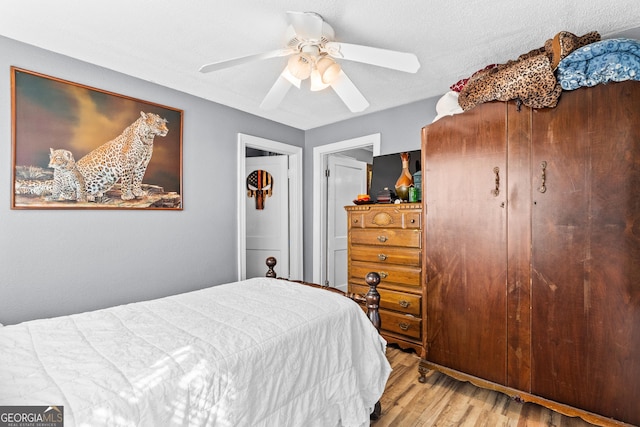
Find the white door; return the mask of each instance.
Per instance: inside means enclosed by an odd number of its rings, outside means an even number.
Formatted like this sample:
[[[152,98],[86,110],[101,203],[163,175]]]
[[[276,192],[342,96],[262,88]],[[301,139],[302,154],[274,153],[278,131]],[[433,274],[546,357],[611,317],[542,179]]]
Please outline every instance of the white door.
[[[279,277],[289,277],[289,194],[288,171],[288,156],[284,155],[246,158],[246,171],[247,177],[254,171],[262,170],[268,172],[271,177],[271,196],[263,196],[263,209],[257,209],[256,197],[249,197],[247,189],[246,206],[246,278],[259,277],[264,277],[267,269],[265,262],[266,258],[270,256],[276,257],[277,261],[276,271]]]
[[[367,187],[367,163],[338,155],[330,155],[328,158],[327,195],[327,257],[326,284],[346,292],[348,280],[347,273],[347,217],[344,206],[353,204],[353,200],[360,194],[366,193]]]

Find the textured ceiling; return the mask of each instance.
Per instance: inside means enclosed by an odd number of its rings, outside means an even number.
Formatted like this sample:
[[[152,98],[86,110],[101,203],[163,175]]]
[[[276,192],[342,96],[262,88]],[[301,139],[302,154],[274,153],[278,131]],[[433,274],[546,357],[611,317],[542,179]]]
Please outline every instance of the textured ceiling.
[[[304,84],[301,89],[291,89],[277,110],[260,110],[259,105],[286,63],[286,58],[275,58],[206,74],[198,73],[203,64],[283,47],[287,10],[318,12],[334,28],[337,41],[416,53],[422,66],[416,75],[353,62],[341,61],[342,68],[371,104],[361,115],[441,95],[453,83],[490,63],[503,62],[543,45],[547,39],[564,30],[579,35],[596,29],[605,38],[622,35],[640,39],[640,1],[636,0],[500,0],[486,1],[452,0],[439,2],[420,0],[387,1],[369,0],[232,0],[112,0],[99,2],[82,0],[22,0],[5,3],[0,14],[0,35],[172,88],[303,130],[309,129],[354,117],[332,90],[311,93]],[[43,63],[41,68],[34,71],[50,74]]]

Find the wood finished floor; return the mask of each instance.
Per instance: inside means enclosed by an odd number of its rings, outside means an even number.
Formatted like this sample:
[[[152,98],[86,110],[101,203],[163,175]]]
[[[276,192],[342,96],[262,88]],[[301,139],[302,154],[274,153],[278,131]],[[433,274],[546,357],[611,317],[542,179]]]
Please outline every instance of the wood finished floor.
[[[594,426],[579,418],[567,417],[536,404],[519,402],[502,393],[481,389],[469,383],[456,380],[438,372],[429,371],[426,384],[418,382],[418,366],[419,358],[414,352],[406,352],[390,346],[386,351],[393,370],[381,399],[382,415],[380,419],[371,423],[372,427],[396,426],[400,427],[427,426],[447,427],[452,426],[481,426],[492,427],[505,426],[514,427],[537,426],[570,427],[589,427]]]

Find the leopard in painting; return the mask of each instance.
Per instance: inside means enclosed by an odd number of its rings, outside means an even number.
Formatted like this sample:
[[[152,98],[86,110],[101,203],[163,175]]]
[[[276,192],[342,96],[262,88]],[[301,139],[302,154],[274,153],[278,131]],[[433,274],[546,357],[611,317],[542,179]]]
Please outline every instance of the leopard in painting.
[[[70,200],[82,202],[87,201],[85,190],[85,183],[83,178],[76,166],[73,154],[67,150],[50,148],[50,156],[49,167],[54,169],[51,191],[51,195],[46,197],[45,200],[50,201],[65,201]]]
[[[52,194],[53,184],[53,180],[24,179],[16,179],[14,189],[15,194],[17,195],[38,196],[43,197]]]
[[[140,112],[140,117],[123,131],[121,135],[91,151],[77,162],[78,171],[84,176],[86,192],[90,201],[95,201],[103,196],[120,179],[122,191],[121,200],[131,200],[137,197],[142,197],[146,194],[141,188],[142,180],[152,156],[154,136],[166,136],[168,132],[167,120],[153,113]]]

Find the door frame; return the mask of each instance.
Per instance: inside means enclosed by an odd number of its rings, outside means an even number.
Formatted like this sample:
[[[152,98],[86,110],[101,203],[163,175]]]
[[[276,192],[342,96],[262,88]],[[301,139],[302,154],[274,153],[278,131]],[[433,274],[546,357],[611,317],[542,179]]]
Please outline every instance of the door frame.
[[[238,280],[242,280],[243,275],[246,271],[246,169],[245,165],[246,147],[287,155],[289,160],[289,216],[290,266],[289,271],[290,277],[302,280],[303,276],[303,216],[302,147],[295,146],[246,134],[238,133],[237,168],[237,207],[238,217],[237,250],[238,269],[237,274]]]
[[[313,235],[313,246],[312,281],[315,283],[321,283],[322,271],[322,266],[326,264],[326,239],[322,236],[326,236],[326,216],[324,213],[327,208],[327,195],[326,186],[323,184],[325,180],[325,174],[326,162],[328,154],[334,154],[354,149],[373,146],[373,157],[380,155],[380,133],[377,133],[314,147],[313,152]]]

